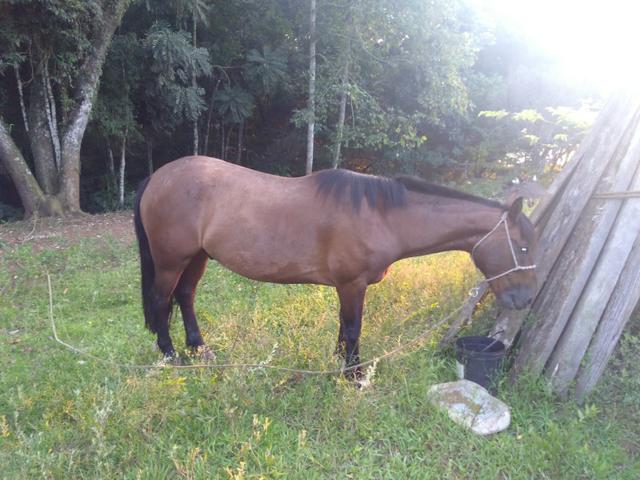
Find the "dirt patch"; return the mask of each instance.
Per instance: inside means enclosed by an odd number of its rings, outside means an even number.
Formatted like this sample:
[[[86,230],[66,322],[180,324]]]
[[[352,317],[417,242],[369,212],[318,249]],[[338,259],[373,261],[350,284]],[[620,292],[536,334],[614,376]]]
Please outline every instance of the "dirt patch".
[[[104,239],[111,238],[126,244],[133,242],[135,236],[131,210],[111,213],[94,215],[85,214],[63,218],[44,218],[0,224],[0,253],[21,245],[31,245],[35,252],[54,249],[64,248],[82,239]]]

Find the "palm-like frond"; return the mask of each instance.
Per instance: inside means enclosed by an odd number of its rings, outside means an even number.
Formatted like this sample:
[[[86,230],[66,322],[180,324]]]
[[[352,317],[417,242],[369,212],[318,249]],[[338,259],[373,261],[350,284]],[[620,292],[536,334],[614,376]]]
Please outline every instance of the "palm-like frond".
[[[261,52],[255,49],[249,51],[246,58],[245,73],[246,77],[253,83],[258,85],[262,94],[268,94],[274,91],[277,86],[287,78],[287,52],[282,46],[274,49],[268,46],[264,46]]]
[[[221,116],[232,123],[240,123],[251,116],[254,104],[253,99],[250,93],[240,87],[228,87],[216,92],[214,99],[217,109]]]
[[[153,58],[152,68],[159,76],[157,80],[161,83],[174,83],[176,75],[183,82],[190,81],[192,75],[209,75],[212,70],[207,50],[203,48],[194,48],[191,44],[188,34],[183,31],[175,31],[160,23],[156,23],[151,29],[145,41]]]

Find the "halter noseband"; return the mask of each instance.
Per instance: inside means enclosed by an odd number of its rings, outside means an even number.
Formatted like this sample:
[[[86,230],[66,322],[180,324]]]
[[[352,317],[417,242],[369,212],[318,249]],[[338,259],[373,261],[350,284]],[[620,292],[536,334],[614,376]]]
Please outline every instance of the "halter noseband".
[[[536,264],[524,266],[519,264],[518,261],[510,234],[507,220],[508,212],[504,212],[497,224],[473,246],[471,253],[471,257],[475,263],[474,253],[480,244],[488,238],[499,228],[501,224],[504,224],[505,230],[514,264],[514,267],[506,271],[492,277],[484,279],[487,283],[517,271],[528,270],[532,270],[536,268]]]

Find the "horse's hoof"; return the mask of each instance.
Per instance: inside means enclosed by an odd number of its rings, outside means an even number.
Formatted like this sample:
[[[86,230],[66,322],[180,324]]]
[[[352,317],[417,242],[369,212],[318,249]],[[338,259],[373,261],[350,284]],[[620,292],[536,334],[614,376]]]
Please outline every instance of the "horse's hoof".
[[[167,356],[163,359],[167,365],[178,366],[182,366],[184,363],[181,357],[176,353],[171,356]]]
[[[205,345],[194,348],[194,355],[202,361],[205,362],[211,362],[216,360],[216,355],[212,349]]]
[[[356,388],[361,389],[360,384],[367,379],[365,377],[360,367],[348,369],[345,369],[344,374],[345,378],[353,384]]]
[[[354,385],[357,390],[366,390],[372,387],[372,382],[368,379],[364,378],[362,379],[354,380]]]
[[[175,351],[170,354],[164,354],[157,364],[157,365],[162,366],[178,366],[183,364],[182,360]]]

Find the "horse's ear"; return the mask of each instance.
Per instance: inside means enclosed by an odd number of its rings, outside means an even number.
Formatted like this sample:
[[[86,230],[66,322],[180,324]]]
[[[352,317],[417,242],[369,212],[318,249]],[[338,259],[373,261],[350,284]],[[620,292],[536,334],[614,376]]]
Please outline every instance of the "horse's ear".
[[[511,221],[515,221],[518,215],[522,212],[523,204],[523,197],[520,196],[514,199],[511,203],[509,207],[508,214],[508,219]]]

